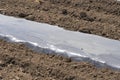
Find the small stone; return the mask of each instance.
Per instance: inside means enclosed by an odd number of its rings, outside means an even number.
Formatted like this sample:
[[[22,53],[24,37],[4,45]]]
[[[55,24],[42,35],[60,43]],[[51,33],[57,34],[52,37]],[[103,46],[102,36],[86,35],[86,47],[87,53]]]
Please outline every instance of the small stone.
[[[81,12],[80,14],[80,18],[88,17],[87,16],[87,14],[85,12]]]
[[[62,14],[67,15],[68,13],[66,9],[63,9],[62,12]]]
[[[22,13],[21,12],[18,16],[23,18],[27,16],[28,16],[28,14]]]

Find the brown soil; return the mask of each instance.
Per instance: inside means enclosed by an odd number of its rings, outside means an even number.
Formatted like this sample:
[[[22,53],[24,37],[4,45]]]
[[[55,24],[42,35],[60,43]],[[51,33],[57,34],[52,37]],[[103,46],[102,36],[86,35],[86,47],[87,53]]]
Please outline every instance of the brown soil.
[[[24,44],[9,43],[2,40],[0,40],[0,80],[36,80],[119,80],[120,78],[120,72],[109,70],[111,69],[103,68],[97,68],[92,65],[88,63],[82,62],[76,62],[69,60],[71,59],[64,58],[60,56],[50,55],[39,53],[34,52],[23,45]]]
[[[94,34],[110,38],[118,40],[120,40],[120,2],[116,2],[116,0],[35,0],[0,0],[0,13],[3,14],[10,15],[18,17],[20,17],[35,21],[47,23],[54,25],[57,25],[66,29],[83,32],[86,33]]]
[[[66,29],[77,31],[80,31],[86,33],[94,34],[114,39],[119,40],[120,40],[120,3],[116,2],[114,1],[116,0],[39,0],[39,2],[35,2],[35,0],[0,0],[0,13],[2,14],[19,17],[24,18],[35,21],[47,23],[54,25],[57,25]],[[111,70],[112,69],[104,68],[97,68],[91,64],[86,62],[76,62],[69,60],[71,59],[64,58],[60,56],[50,55],[39,53],[34,52],[22,44],[10,43],[0,40],[0,80],[52,80],[119,80],[120,78],[120,72]]]

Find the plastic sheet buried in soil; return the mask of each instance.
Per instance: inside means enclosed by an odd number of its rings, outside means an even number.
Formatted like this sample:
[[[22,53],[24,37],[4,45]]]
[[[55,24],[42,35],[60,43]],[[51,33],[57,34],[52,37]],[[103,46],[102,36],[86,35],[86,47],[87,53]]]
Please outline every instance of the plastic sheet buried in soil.
[[[58,54],[67,56],[77,60],[82,60],[86,61],[93,62],[98,65],[99,65],[97,62],[108,65],[109,66],[117,68],[120,68],[120,41],[109,39],[102,37],[90,34],[88,34],[77,32],[65,30],[56,26],[48,25],[50,24],[39,23],[22,19],[12,17],[1,15],[0,16],[0,30],[1,38],[7,39],[7,40],[15,42],[22,42],[30,47],[35,50],[39,51],[43,51],[47,53],[58,53]]]

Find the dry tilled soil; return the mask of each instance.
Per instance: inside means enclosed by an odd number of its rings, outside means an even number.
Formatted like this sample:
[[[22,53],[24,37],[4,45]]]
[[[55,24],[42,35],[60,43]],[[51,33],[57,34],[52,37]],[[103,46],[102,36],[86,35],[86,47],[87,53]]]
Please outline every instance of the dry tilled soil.
[[[78,31],[91,34],[94,34],[110,38],[118,40],[120,40],[120,2],[118,2],[115,0],[0,0],[0,13],[3,14],[8,15],[25,18],[30,20],[46,23],[48,23],[53,25],[57,25],[66,29],[71,30]]]
[[[37,1],[33,0],[0,0],[0,13],[6,15],[7,15],[24,18],[35,21],[52,24],[53,25],[57,25],[66,29],[71,30],[78,31],[91,34],[94,34],[106,37],[113,39],[120,40],[120,3],[115,1],[116,0],[41,0]],[[0,80],[52,80],[120,80],[120,72],[106,68],[97,68],[93,65],[89,63],[85,62],[75,62],[70,59],[65,58],[60,56],[50,55],[39,53],[37,53],[29,49],[25,46],[22,44],[15,43],[11,43],[1,40],[0,41]]]
[[[91,64],[84,62],[77,62],[71,61],[71,59],[60,57],[62,56],[49,55],[41,53],[37,53],[32,51],[22,44],[14,43],[9,43],[2,40],[0,40],[0,80],[120,80],[120,72],[112,70],[105,68],[97,68],[95,67]]]

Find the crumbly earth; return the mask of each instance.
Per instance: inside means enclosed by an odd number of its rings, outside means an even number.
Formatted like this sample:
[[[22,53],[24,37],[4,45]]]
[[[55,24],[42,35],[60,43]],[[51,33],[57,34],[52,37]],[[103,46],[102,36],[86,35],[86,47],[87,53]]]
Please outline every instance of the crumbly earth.
[[[83,32],[85,33],[94,34],[110,38],[118,40],[120,40],[120,2],[118,2],[115,0],[0,0],[0,13],[3,14],[8,15],[25,18],[30,20],[47,23],[54,25],[57,25],[66,29]]]
[[[52,24],[53,25],[57,25],[66,29],[71,30],[78,31],[91,34],[94,34],[114,39],[119,40],[120,40],[120,2],[116,2],[115,0],[0,0],[0,13],[3,14],[18,17],[24,18],[35,21]],[[50,55],[42,53],[38,53],[33,51],[29,49],[24,45],[19,43],[10,43],[3,40],[0,40],[0,80],[120,80],[120,72],[106,68],[97,68],[93,65],[89,63],[85,62],[75,62],[70,59],[55,55]]]
[[[0,41],[0,80],[119,80],[120,78],[120,72],[111,70],[107,68],[97,68],[95,67],[91,64],[84,62],[75,62],[70,60],[70,59],[55,55],[50,55],[41,53],[37,53],[27,48],[27,47],[22,44],[15,43],[11,43],[1,40]]]

